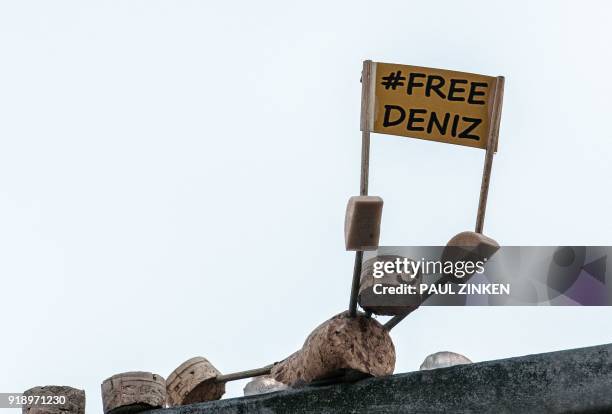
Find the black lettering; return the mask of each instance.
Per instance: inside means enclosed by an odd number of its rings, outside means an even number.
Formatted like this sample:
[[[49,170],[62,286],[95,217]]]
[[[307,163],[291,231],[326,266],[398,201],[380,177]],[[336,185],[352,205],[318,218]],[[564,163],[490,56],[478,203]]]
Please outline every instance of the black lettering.
[[[451,131],[452,138],[457,136],[457,128],[459,119],[459,115],[454,115]]]
[[[487,103],[483,100],[475,100],[474,97],[479,96],[483,96],[485,95],[485,91],[477,91],[476,88],[481,87],[488,87],[488,84],[484,82],[473,82],[471,83],[467,102],[470,104],[477,104],[481,105]]]
[[[475,118],[463,117],[463,121],[471,123],[471,125],[470,125],[463,130],[458,136],[458,138],[462,138],[473,139],[479,141],[480,137],[477,135],[470,135],[470,133],[482,123],[482,120],[480,119]]]
[[[419,82],[414,82],[415,78],[420,77],[425,78],[426,75],[422,73],[410,73],[408,77],[407,88],[407,93],[408,95],[412,95],[413,88],[416,87],[420,87],[424,86],[424,84]]]
[[[405,118],[405,111],[402,107],[395,105],[385,105],[385,111],[383,123],[383,127],[395,126],[403,122]],[[396,110],[400,112],[399,118],[395,120],[391,121],[390,116],[392,110]]]
[[[410,109],[407,124],[407,130],[416,131],[423,131],[426,129],[423,127],[419,127],[412,125],[416,122],[422,122],[426,119],[422,118],[418,118],[413,115],[418,114],[423,114],[427,113],[427,110],[423,109]]]
[[[427,127],[427,133],[432,133],[434,124],[435,124],[438,131],[441,135],[445,135],[447,130],[450,117],[450,113],[445,113],[443,122],[444,123],[440,124],[439,119],[436,112],[432,112],[430,116],[429,121]]]
[[[451,101],[464,101],[465,99],[466,98],[460,96],[458,97],[453,95],[456,93],[460,93],[465,92],[464,88],[457,87],[457,84],[468,84],[467,80],[459,79],[451,79],[448,94],[448,100]]]
[[[439,89],[444,85],[445,81],[443,77],[436,75],[430,75],[427,79],[425,90],[425,96],[430,97],[432,90],[439,96],[443,99],[446,98],[445,94]],[[434,81],[437,81],[435,85]]]

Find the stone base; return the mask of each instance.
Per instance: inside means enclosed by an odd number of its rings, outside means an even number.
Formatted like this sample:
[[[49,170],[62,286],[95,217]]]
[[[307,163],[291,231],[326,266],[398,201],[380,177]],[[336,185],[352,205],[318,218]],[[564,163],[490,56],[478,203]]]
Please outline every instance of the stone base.
[[[149,414],[211,414],[264,413],[268,414],[309,413],[343,414],[348,413],[487,413],[612,413],[612,344],[599,346],[471,364],[362,380],[352,384],[340,384],[283,391],[256,396],[215,401],[170,409],[150,411]]]

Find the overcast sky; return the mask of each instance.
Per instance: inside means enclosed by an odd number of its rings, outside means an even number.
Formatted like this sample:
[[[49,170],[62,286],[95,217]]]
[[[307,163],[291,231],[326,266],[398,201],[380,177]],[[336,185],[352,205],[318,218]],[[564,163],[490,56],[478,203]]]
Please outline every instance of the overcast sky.
[[[499,149],[494,162],[485,233],[505,245],[612,245],[610,178],[612,174],[612,135],[610,127],[611,6],[605,2],[388,1],[384,2],[148,1],[6,1],[0,1],[0,321],[3,332],[0,359],[0,392],[19,392],[36,385],[69,385],[87,390],[88,413],[101,412],[100,383],[113,374],[133,370],[151,371],[166,377],[180,362],[200,354],[224,372],[255,368],[281,359],[298,349],[312,328],[347,307],[354,255],[344,250],[343,227],[346,201],[359,190],[360,135],[359,131],[360,73],[363,59],[451,69],[507,77]],[[372,136],[370,193],[385,199],[381,245],[441,245],[458,232],[474,228],[484,150],[383,135]],[[392,332],[397,351],[396,372],[415,371],[428,353],[450,349],[478,361],[612,342],[612,308],[429,308],[419,309]],[[229,384],[227,396],[241,396],[245,381]]]

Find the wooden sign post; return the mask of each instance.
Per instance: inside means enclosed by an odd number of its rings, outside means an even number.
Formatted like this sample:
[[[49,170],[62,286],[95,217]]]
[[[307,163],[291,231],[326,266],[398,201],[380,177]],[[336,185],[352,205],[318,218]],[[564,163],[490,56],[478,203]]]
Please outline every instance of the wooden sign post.
[[[494,153],[497,147],[501,117],[504,87],[504,77],[500,76],[496,78],[495,87],[492,95],[490,109],[490,123],[484,164],[476,224],[475,228],[475,232],[479,233],[483,233],[484,219],[486,210],[486,206]]]
[[[362,144],[361,155],[360,196],[368,196],[369,172],[370,134],[369,113],[371,109],[371,96],[370,91],[372,83],[372,62],[368,60],[363,62],[362,76],[361,78],[362,86],[361,109],[361,122]],[[357,308],[357,298],[359,290],[360,278],[362,269],[363,255],[363,250],[357,250],[355,254],[354,270],[353,275],[349,305],[349,315],[352,317],[356,316]]]
[[[486,150],[475,231],[482,234],[494,153],[497,151],[503,98],[504,76],[493,77],[449,70],[367,61],[363,62],[362,79],[361,120],[362,143],[360,195],[368,195],[370,132],[396,135],[482,149]],[[355,315],[363,253],[357,250],[355,262],[349,313]]]

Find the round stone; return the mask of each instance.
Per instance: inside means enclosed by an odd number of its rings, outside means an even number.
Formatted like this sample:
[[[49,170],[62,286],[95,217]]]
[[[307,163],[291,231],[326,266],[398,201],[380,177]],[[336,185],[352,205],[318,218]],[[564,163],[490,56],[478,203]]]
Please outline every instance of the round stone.
[[[441,351],[443,352],[438,352],[428,355],[420,366],[420,370],[431,370],[433,369],[451,367],[457,365],[470,364],[473,362],[461,354],[445,351]]]
[[[245,396],[262,394],[267,393],[284,390],[289,388],[288,386],[276,380],[269,375],[263,375],[265,376],[254,377],[244,388],[244,394]]]

